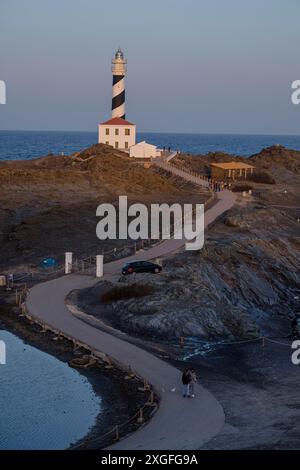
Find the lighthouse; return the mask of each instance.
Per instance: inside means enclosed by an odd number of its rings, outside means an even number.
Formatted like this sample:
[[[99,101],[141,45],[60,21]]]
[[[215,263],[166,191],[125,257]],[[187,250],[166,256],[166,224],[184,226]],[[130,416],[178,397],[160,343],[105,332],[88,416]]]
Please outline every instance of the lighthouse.
[[[120,47],[119,47],[115,54],[115,56],[112,62],[113,85],[112,90],[112,118],[120,118],[125,119],[125,88],[126,62],[124,55]]]
[[[161,155],[161,150],[157,149],[155,145],[151,145],[144,141],[136,144],[136,125],[126,120],[125,109],[125,79],[127,62],[120,47],[117,50],[111,63],[111,69],[113,77],[112,90],[112,115],[110,119],[98,125],[98,142],[127,153],[130,157],[141,158],[147,158],[156,157]]]
[[[98,129],[98,142],[106,144],[118,149],[129,152],[130,148],[136,144],[136,126],[125,119],[125,87],[126,61],[123,53],[120,47],[119,47],[115,54],[112,64],[113,83],[112,90],[112,118],[100,124]]]

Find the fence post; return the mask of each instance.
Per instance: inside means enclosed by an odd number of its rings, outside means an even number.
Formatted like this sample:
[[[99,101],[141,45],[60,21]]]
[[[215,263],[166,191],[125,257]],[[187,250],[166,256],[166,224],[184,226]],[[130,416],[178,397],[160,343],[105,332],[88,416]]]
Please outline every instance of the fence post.
[[[113,369],[113,364],[111,359],[110,356],[107,356],[107,364],[105,365],[105,369]]]
[[[154,393],[155,392],[151,391],[148,401],[146,404],[148,406],[153,406],[155,405],[154,398]]]
[[[139,416],[137,422],[140,424],[144,422],[143,411],[142,407],[139,412]]]
[[[142,392],[146,392],[150,390],[150,386],[146,378],[144,378],[143,385],[143,387],[139,387],[138,390]]]
[[[125,380],[131,379],[135,378],[135,374],[132,369],[130,365],[128,366],[127,375],[125,376]]]
[[[103,255],[97,255],[96,258],[96,277],[99,278],[103,276]]]
[[[72,271],[72,259],[73,253],[71,252],[66,252],[65,255],[65,274],[70,274]]]

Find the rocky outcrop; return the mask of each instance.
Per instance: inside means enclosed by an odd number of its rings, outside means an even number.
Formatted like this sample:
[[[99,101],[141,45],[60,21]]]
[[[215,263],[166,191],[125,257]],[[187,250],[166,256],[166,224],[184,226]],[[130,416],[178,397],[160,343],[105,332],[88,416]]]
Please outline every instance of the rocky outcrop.
[[[174,338],[181,336],[196,336],[202,338],[254,338],[261,334],[288,335],[298,328],[298,318],[294,322],[296,303],[295,298],[299,297],[300,266],[299,255],[300,242],[299,237],[299,190],[300,152],[291,151],[279,146],[272,146],[249,158],[260,172],[267,170],[277,180],[275,185],[254,184],[254,197],[243,201],[220,220],[210,229],[203,249],[198,253],[180,253],[165,261],[163,273],[157,276],[143,274],[138,276],[139,282],[148,283],[154,286],[154,294],[140,299],[132,299],[115,302],[108,308],[100,304],[96,286],[94,291],[84,295],[84,310],[103,319],[110,324],[130,334],[149,337]],[[211,154],[206,156],[188,157],[180,155],[174,159],[174,163],[202,172],[207,170],[211,161],[229,161],[236,157],[219,153]],[[127,277],[121,282],[129,283],[136,282],[135,277]],[[90,295],[94,300],[93,306],[87,299]]]
[[[164,270],[160,275],[142,274],[123,277],[118,281],[129,285],[135,283],[150,284],[153,288],[154,294],[139,299],[135,298],[113,302],[110,306],[101,304],[100,297],[105,284],[100,283],[92,289],[80,294],[79,299],[84,310],[117,328],[130,334],[151,338],[177,338],[181,336],[195,336],[202,339],[229,338],[251,339],[263,334],[278,334],[290,326],[286,319],[293,318],[294,298],[299,292],[300,268],[299,252],[300,240],[296,235],[297,222],[289,219],[283,219],[280,211],[262,206],[258,206],[254,203],[246,207],[242,206],[235,209],[212,229],[203,249],[199,252],[185,252],[177,254],[164,262]],[[110,289],[112,285],[106,282],[105,289]]]
[[[268,172],[274,178],[276,182],[291,181],[295,181],[300,173],[300,152],[290,149],[288,149],[280,145],[276,145],[263,149],[258,153],[253,155],[248,158],[246,157],[236,156],[222,152],[210,152],[205,155],[191,155],[179,154],[172,160],[172,164],[181,167],[187,168],[193,171],[210,176],[210,163],[220,163],[234,161],[238,161],[253,164],[258,172]]]

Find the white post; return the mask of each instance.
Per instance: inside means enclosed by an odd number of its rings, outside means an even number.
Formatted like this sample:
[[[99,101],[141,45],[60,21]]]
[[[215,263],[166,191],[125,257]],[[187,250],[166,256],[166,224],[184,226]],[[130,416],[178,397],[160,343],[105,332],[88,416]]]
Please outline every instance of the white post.
[[[72,271],[72,252],[66,252],[65,255],[65,274],[70,274]]]
[[[96,278],[103,277],[103,264],[104,256],[102,255],[97,255],[96,258]]]
[[[6,345],[4,341],[2,340],[0,340],[0,365],[6,365]]]

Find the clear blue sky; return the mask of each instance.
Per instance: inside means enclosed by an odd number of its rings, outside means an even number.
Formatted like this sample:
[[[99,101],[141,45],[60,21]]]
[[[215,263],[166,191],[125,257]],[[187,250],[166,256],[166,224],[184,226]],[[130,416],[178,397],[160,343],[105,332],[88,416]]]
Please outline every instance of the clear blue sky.
[[[139,131],[221,133],[300,134],[300,107],[292,106],[290,86],[292,81],[300,78],[299,46],[300,42],[300,0],[104,0],[0,0],[0,79],[5,80],[7,87],[7,105],[0,105],[0,129],[59,130],[95,130],[98,122],[110,117],[111,95],[111,80],[110,61],[115,50],[120,44],[128,59],[127,94],[127,117],[136,123]]]

